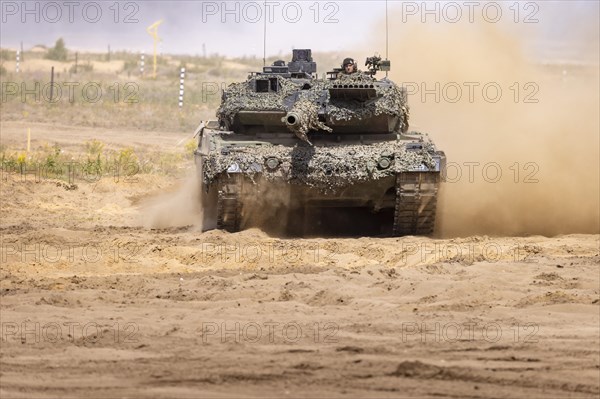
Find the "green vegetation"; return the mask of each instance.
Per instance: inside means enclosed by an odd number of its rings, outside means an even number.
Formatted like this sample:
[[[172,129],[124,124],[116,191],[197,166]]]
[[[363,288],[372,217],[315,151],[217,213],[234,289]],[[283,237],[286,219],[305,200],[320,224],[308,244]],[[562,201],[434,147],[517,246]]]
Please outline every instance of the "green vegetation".
[[[66,61],[67,59],[67,50],[65,46],[64,40],[60,37],[56,42],[55,46],[53,48],[49,49],[47,55],[45,56],[49,59],[59,61]]]
[[[10,51],[6,49],[2,49],[1,51],[0,49],[0,60],[5,61],[10,61],[15,60],[16,55],[14,51]]]
[[[180,149],[169,152],[137,152],[131,147],[107,150],[104,142],[97,140],[91,140],[84,143],[85,153],[72,153],[66,152],[57,145],[44,144],[29,153],[21,151],[12,151],[3,146],[0,150],[0,168],[4,173],[28,176],[39,181],[43,179],[57,179],[65,181],[70,181],[78,179],[93,182],[103,177],[112,177],[126,180],[140,174],[152,174],[174,176],[180,176],[183,172],[182,165],[186,159],[192,158],[188,144],[184,149]]]

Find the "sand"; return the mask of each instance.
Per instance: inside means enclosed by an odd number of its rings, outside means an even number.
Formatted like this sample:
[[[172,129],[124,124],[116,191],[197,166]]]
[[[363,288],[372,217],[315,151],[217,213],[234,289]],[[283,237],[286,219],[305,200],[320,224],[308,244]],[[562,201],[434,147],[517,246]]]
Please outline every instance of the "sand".
[[[0,176],[0,316],[1,320],[0,396],[20,398],[83,397],[355,397],[359,398],[392,397],[597,398],[600,394],[600,281],[598,68],[573,65],[533,66],[517,40],[488,25],[478,32],[460,25],[441,33],[423,26],[397,23],[392,26],[391,78],[400,83],[431,87],[469,82],[494,83],[503,88],[502,102],[483,101],[479,90],[474,101],[434,101],[415,92],[410,96],[412,128],[427,132],[463,175],[443,184],[439,203],[438,226],[433,237],[378,238],[374,237],[285,239],[254,229],[232,234],[221,231],[202,232],[191,160],[180,177],[139,173],[132,179],[105,177],[98,181],[42,179],[5,173]],[[90,128],[20,122],[1,122],[2,146],[23,151],[27,127],[32,129],[32,148],[53,142],[70,152],[82,151],[84,141],[100,138],[109,150],[130,147],[155,152],[174,149],[192,134]],[[503,179],[482,172],[486,165],[499,166]],[[590,54],[597,54],[597,35],[590,43]],[[537,102],[525,102],[534,91]],[[477,167],[471,180],[469,164]]]
[[[179,205],[161,208],[167,215],[180,213],[184,178],[142,174],[129,182],[108,177],[96,182],[74,181],[76,189],[58,180],[3,174],[0,198],[2,257],[0,284],[2,336],[0,356],[0,396],[5,397],[319,397],[389,397],[412,396],[499,397],[599,397],[599,322],[599,234],[580,234],[512,236],[468,235],[463,237],[339,238],[284,239],[253,229],[233,234],[220,231],[199,232],[197,215],[191,213],[176,227],[154,229],[144,225],[161,195]],[[17,146],[22,132],[19,123],[3,123],[3,142]],[[179,140],[178,136],[147,133],[146,140],[157,148]],[[136,132],[106,135],[107,143],[135,142]],[[64,129],[36,124],[36,131],[54,130],[58,141],[69,135]],[[88,139],[85,129],[79,133],[81,142]]]

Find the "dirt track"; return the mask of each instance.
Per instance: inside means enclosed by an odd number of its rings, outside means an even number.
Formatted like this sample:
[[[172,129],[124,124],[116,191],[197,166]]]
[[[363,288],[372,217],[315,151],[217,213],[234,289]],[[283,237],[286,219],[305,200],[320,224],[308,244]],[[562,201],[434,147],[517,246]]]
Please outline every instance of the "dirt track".
[[[423,237],[289,240],[271,237],[256,229],[234,234],[215,231],[200,234],[191,215],[188,227],[157,229],[141,227],[155,212],[148,212],[149,199],[162,190],[175,192],[180,182],[163,176],[141,175],[129,181],[106,178],[93,183],[78,180],[73,191],[60,180],[24,178],[6,173],[2,179],[1,202],[2,264],[0,281],[2,330],[0,393],[1,397],[283,397],[355,396],[360,397],[436,396],[479,397],[597,397],[600,393],[599,280],[599,235],[508,237],[473,236],[464,238],[438,239]],[[3,143],[17,142],[18,125],[3,125]],[[179,141],[182,137],[159,135],[150,140],[157,146]],[[116,144],[127,135],[114,135]]]

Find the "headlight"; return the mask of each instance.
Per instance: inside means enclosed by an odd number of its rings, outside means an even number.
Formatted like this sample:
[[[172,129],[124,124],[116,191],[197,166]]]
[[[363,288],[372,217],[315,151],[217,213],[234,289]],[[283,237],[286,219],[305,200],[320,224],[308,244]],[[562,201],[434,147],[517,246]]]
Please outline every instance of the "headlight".
[[[386,169],[390,167],[391,163],[390,159],[386,157],[380,157],[378,161],[378,166],[382,169]]]
[[[274,157],[271,157],[266,160],[266,166],[270,169],[272,170],[277,168],[278,167],[280,162],[279,161],[278,159]]]
[[[227,173],[236,173],[240,172],[240,168],[238,164],[236,163],[232,163],[227,170]]]

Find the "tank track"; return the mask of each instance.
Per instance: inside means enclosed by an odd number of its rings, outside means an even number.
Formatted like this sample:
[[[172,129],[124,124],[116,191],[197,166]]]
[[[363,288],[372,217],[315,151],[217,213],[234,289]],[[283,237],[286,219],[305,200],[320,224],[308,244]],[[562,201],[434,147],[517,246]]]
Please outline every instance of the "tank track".
[[[437,199],[440,178],[438,173],[424,172],[412,172],[408,173],[401,173],[396,176],[396,194],[394,211],[393,236],[418,235],[427,235],[433,233],[435,223]],[[217,228],[231,232],[237,232],[241,230],[243,204],[240,196],[243,191],[243,175],[231,175],[220,180],[218,189],[217,212]]]
[[[424,172],[425,173],[413,172],[408,173],[401,173],[396,176],[396,199],[394,213],[393,236],[416,235],[427,235],[433,233],[436,213],[437,195],[440,177],[438,173]]]
[[[242,216],[242,201],[240,198],[240,194],[242,193],[243,179],[242,175],[234,175],[221,179],[218,190],[217,213],[217,228],[231,232],[235,232],[240,231]]]

